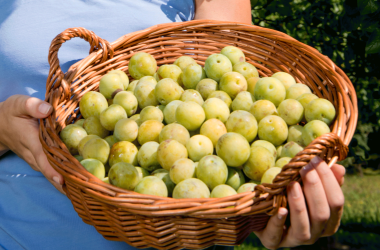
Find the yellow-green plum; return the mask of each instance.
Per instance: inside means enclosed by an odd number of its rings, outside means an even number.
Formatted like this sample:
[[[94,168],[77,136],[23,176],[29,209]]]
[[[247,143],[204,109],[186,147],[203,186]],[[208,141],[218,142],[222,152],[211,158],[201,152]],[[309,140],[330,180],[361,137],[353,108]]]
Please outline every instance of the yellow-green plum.
[[[164,110],[166,105],[159,105],[155,107],[159,109],[163,112]]]
[[[237,194],[236,190],[230,186],[225,184],[221,184],[212,189],[210,196],[210,198],[220,198],[229,196]]]
[[[161,168],[156,170],[151,173],[152,176],[155,176],[161,179],[165,184],[167,188],[168,192],[168,196],[172,196],[172,195],[174,188],[176,185],[170,178],[169,171]]]
[[[153,76],[156,81],[157,82],[161,80],[159,77],[157,71]]]
[[[286,90],[291,86],[295,84],[296,84],[296,82],[293,76],[288,73],[284,72],[277,72],[271,76],[279,80],[284,86]]]
[[[254,95],[254,91],[257,81],[261,78],[257,77],[251,77],[247,79],[247,91],[251,93],[253,95]]]
[[[306,106],[313,100],[318,98],[319,97],[314,94],[310,93],[303,93],[305,94],[300,95],[296,100],[300,102],[304,108],[304,110],[306,110]]]
[[[120,162],[118,163],[117,163],[111,167],[108,175],[110,184],[111,184],[118,187],[129,190],[133,190],[140,181],[141,180],[139,174],[137,170],[132,164],[124,162]]]
[[[83,96],[80,101],[79,105],[81,114],[84,118],[89,118],[87,117],[94,116],[99,117],[100,113],[104,111],[108,106],[108,103],[106,99],[101,93],[93,91],[90,91],[83,95]]]
[[[172,181],[176,184],[177,184],[184,180],[195,177],[195,166],[193,161],[187,158],[182,158],[177,160],[176,160],[172,166],[170,167],[169,174]]]
[[[83,167],[89,172],[96,177],[100,179],[106,178],[105,177],[105,168],[103,164],[103,163],[96,159],[85,159],[80,162]]]
[[[204,101],[200,93],[197,91],[193,89],[186,89],[181,96],[180,100],[184,102],[189,101],[193,101],[197,103],[202,106],[204,102]]]
[[[120,70],[112,70],[107,73],[108,74],[117,74],[121,79],[122,85],[123,83],[124,89],[122,90],[127,90],[127,89],[129,86],[129,80],[128,76],[124,71]]]
[[[286,91],[286,99],[296,99],[302,95],[302,94],[307,93],[311,93],[311,92],[310,88],[306,85],[301,83],[297,83],[289,87]]]
[[[137,158],[139,165],[143,168],[149,171],[153,171],[159,168],[161,168],[158,162],[157,157],[157,152],[159,145],[159,143],[152,141],[150,141],[141,146],[140,150],[138,151]]]
[[[246,184],[241,185],[237,191],[237,193],[251,192],[254,191],[255,187],[258,184],[252,183],[244,183]]]
[[[277,115],[277,110],[275,105],[271,102],[267,100],[258,100],[253,103],[250,110],[250,113],[255,116],[256,119],[258,123],[259,122],[265,117],[269,115]]]
[[[287,140],[288,142],[293,141],[302,146],[303,144],[302,138],[303,128],[304,130],[303,126],[299,125],[292,125],[294,126],[290,126],[288,130],[288,138]]]
[[[83,122],[84,124],[85,119],[80,119],[78,120],[73,124],[83,127]]]
[[[170,103],[171,101],[178,100],[180,99],[183,92],[184,92],[183,88],[176,83],[173,79],[169,78],[164,78],[158,82],[155,88],[155,94],[156,98],[162,105],[166,105]]]
[[[175,115],[176,121],[190,131],[193,131],[199,128],[200,128],[206,117],[205,112],[202,107],[198,103],[191,101],[185,101],[187,102],[183,102],[177,107]]]
[[[109,145],[111,149],[113,145],[114,144],[119,141],[114,135],[110,135],[104,138],[104,139]]]
[[[297,153],[302,151],[303,149],[303,147],[299,145],[295,142],[291,141],[292,142],[287,142],[283,147],[280,157],[288,157],[293,158]]]
[[[129,119],[133,120],[138,124],[136,125],[140,126],[142,122],[141,122],[140,118],[140,114],[136,114],[130,117],[129,118]]]
[[[257,146],[253,147],[252,147],[250,151],[250,155],[248,160],[243,166],[243,171],[247,177],[255,181],[261,181],[262,175],[263,177],[264,172],[270,168],[275,166],[275,158],[274,158],[272,153],[267,149],[263,147]]]
[[[140,145],[144,145],[144,143],[151,141],[159,142],[159,135],[164,126],[164,124],[158,121],[154,120],[147,120],[141,124],[138,130],[138,134],[137,138]]]
[[[176,112],[177,107],[183,102],[179,100],[175,100],[166,105],[163,112],[164,116],[164,119],[166,124],[170,124],[176,122],[175,114]]]
[[[230,110],[226,103],[220,99],[218,98],[210,98],[206,100],[202,106],[207,120],[215,118],[221,120],[223,123],[226,122],[230,114]]]
[[[234,65],[240,62],[245,62],[245,56],[243,52],[238,48],[234,46],[227,46],[223,48],[220,53],[224,55],[231,61],[232,65]]]
[[[160,66],[158,70],[157,69],[157,74],[160,80],[162,79],[169,78],[171,79],[178,84],[182,85],[182,81],[181,76],[182,78],[182,72],[181,68],[176,65],[172,64],[167,64]]]
[[[245,179],[244,175],[240,169],[232,167],[228,167],[228,176],[226,182],[227,186],[228,185],[235,189],[233,190],[238,190],[239,187],[245,183]]]
[[[96,159],[100,161],[104,164],[106,164],[110,154],[110,149],[109,145],[104,139],[98,138],[92,138],[86,143],[85,144],[82,151],[82,155],[84,159],[93,158],[91,159]]]
[[[282,168],[274,167],[273,167],[269,169],[263,174],[261,181],[261,183],[267,183],[272,184],[276,176],[281,172]]]
[[[138,161],[137,160],[138,149],[137,148],[133,143],[126,141],[121,141],[116,143],[112,146],[112,147],[110,151],[109,158],[109,163],[111,167],[117,163],[120,162],[124,162],[129,163],[133,165],[137,165]]]
[[[119,121],[120,119],[127,118],[127,116],[126,112],[123,107],[117,104],[113,104],[110,106],[101,113],[99,118],[102,126],[109,131],[113,131],[118,120]]]
[[[167,125],[161,130],[159,137],[159,141],[160,143],[164,141],[169,139],[173,139],[179,142],[184,145],[188,142],[190,138],[190,134],[188,130],[183,126],[180,124],[176,123],[172,123]]]
[[[191,178],[183,181],[176,185],[173,191],[173,198],[177,199],[196,198],[209,198],[210,196],[210,191],[206,184],[200,180],[195,178]]]
[[[200,129],[200,134],[205,136],[209,138],[212,142],[214,147],[215,148],[218,141],[221,136],[227,133],[227,130],[224,123],[219,120],[214,118],[215,119],[210,119],[204,122]]]
[[[271,143],[267,141],[263,140],[258,140],[254,141],[251,145],[251,149],[252,147],[256,147],[258,146],[263,147],[269,150],[272,154],[275,160],[277,157],[277,150],[275,146]]]
[[[243,91],[239,93],[232,102],[231,105],[231,107],[233,111],[240,110],[250,111],[251,107],[253,104],[255,100],[253,96],[250,92],[246,91]]]
[[[74,155],[74,159],[75,157],[79,162],[83,160],[84,158],[80,155]]]
[[[254,116],[250,113],[246,111],[242,110],[238,110],[233,112],[232,112],[225,124],[228,132],[233,132],[238,133],[244,136],[248,142],[252,142],[255,138],[257,135],[258,125],[256,120]]]
[[[102,138],[104,138],[109,135],[109,131],[107,130],[102,126],[99,118],[95,116],[91,116],[91,117],[86,118],[84,124],[83,122],[83,127],[86,131],[88,135],[96,135]]]
[[[68,124],[60,133],[60,137],[63,142],[66,146],[71,154],[73,155],[78,154],[78,146],[81,140],[87,136],[87,132],[86,131],[83,127],[73,124]]]
[[[206,100],[208,98],[209,94],[217,90],[218,90],[218,84],[215,80],[207,78],[205,78],[198,82],[197,86],[196,84],[196,89],[201,95],[203,99],[204,100]]]
[[[247,91],[247,82],[243,75],[237,72],[226,72],[221,78],[219,84],[219,88],[220,90],[226,92],[233,100],[237,95],[237,94],[243,91]]]
[[[275,164],[275,167],[282,168],[284,168],[282,167],[289,163],[292,158],[290,157],[282,157],[278,159]]]
[[[80,141],[77,148],[78,148],[78,152],[80,156],[81,155],[82,157],[83,153],[83,148],[86,143],[90,140],[94,138],[100,138],[99,136],[95,135],[88,135],[86,136],[80,140]]]
[[[294,125],[295,125],[302,121],[304,117],[304,109],[301,103],[296,100],[292,99],[287,99],[283,101],[282,101],[278,107],[277,112],[278,110],[278,114],[289,126]]]
[[[106,73],[101,79],[99,83],[99,92],[104,95],[107,99],[113,99],[113,98],[116,94],[117,93],[124,90],[124,86],[122,80],[122,78],[117,74],[110,74]]]
[[[257,70],[255,66],[250,63],[246,62],[239,62],[233,65],[233,71],[242,74],[245,78],[247,80],[250,78],[255,77],[259,77],[258,71]]]
[[[182,144],[175,140],[169,139],[160,143],[160,144],[157,151],[157,159],[159,163],[164,169],[169,170],[176,160],[183,158],[188,158],[188,153],[186,147]]]
[[[138,131],[139,127],[135,121],[127,118],[125,118],[118,121],[115,126],[114,133],[115,138],[120,141],[127,141],[132,142],[137,139]]]
[[[330,129],[326,123],[322,121],[318,120],[314,120],[309,122],[304,126],[304,129],[302,133],[302,138],[303,144],[304,146],[308,146],[313,140],[322,135],[328,133],[330,133]]]
[[[248,160],[250,153],[250,146],[248,142],[245,137],[240,134],[233,132],[228,132],[220,137],[216,145],[216,152],[219,157],[224,160],[227,165],[233,167],[237,167],[241,166]]]
[[[134,93],[135,88],[137,85],[139,81],[140,80],[135,80],[131,82],[126,90],[130,92]]]
[[[113,104],[117,104],[123,107],[129,117],[135,114],[137,110],[138,106],[138,102],[137,99],[132,92],[128,91],[121,91],[116,94],[113,100]]]
[[[273,115],[270,115],[265,117],[259,122],[258,129],[258,133],[259,137],[261,140],[265,140],[271,142],[274,146],[278,146],[285,142],[288,136],[288,127],[286,123],[281,117]]]
[[[147,106],[157,106],[159,103],[155,95],[155,88],[157,84],[156,80],[152,77],[151,76],[148,76],[141,78],[134,91],[134,94],[138,102],[138,104],[141,109]]]
[[[254,96],[256,100],[268,100],[272,102],[276,107],[284,100],[286,95],[286,91],[284,86],[278,79],[271,77],[263,77],[258,80],[255,86],[254,92]]]
[[[209,56],[208,57],[205,62],[205,70],[207,77],[219,82],[221,78],[225,73],[233,71],[232,70],[232,64],[231,62],[225,55],[221,54],[213,54]]]
[[[225,102],[227,104],[228,108],[230,108],[232,101],[231,97],[225,92],[220,90],[216,90],[218,91],[215,91],[209,94],[207,99],[214,98],[218,98]]]
[[[320,120],[324,122],[328,125],[330,125],[334,119],[336,114],[336,112],[335,108],[331,102],[327,100],[322,98],[318,98],[311,101],[307,106],[305,110],[305,117],[307,122],[309,122],[313,120]]]
[[[204,69],[199,65],[195,63],[189,65],[183,70],[182,77],[182,82],[185,88],[190,89],[195,89],[199,81],[200,81],[206,77],[206,75]]]
[[[136,186],[134,190],[136,192],[141,194],[158,196],[163,197],[168,197],[168,191],[166,186],[162,179],[159,178],[155,176],[149,176],[142,178],[142,179]]]
[[[197,178],[205,183],[210,190],[211,190],[215,187],[226,182],[228,175],[228,169],[226,164],[220,157],[213,155],[209,155],[205,156],[200,160],[197,168],[196,173]]]
[[[192,57],[188,56],[182,56],[178,58],[177,58],[173,64],[179,67],[183,72],[184,70],[188,65],[192,64],[196,64],[196,62]]]
[[[157,67],[157,63],[154,57],[151,55],[147,53],[143,52],[138,52],[132,56],[128,64],[128,69],[129,73],[132,77],[133,78],[137,80],[140,79],[145,76],[153,76],[156,71]]]
[[[140,119],[141,123],[142,123],[148,120],[155,120],[161,122],[163,122],[164,116],[162,111],[157,107],[151,106],[146,106],[148,107],[143,108],[140,113]]]
[[[276,159],[279,159],[283,149],[283,146],[285,145],[281,145],[276,147],[277,155]]]
[[[212,155],[214,149],[212,141],[207,137],[203,135],[198,134],[191,137],[188,141],[185,146],[186,146],[188,152],[189,158],[195,162],[198,161],[207,155]]]
[[[139,174],[140,179],[144,178],[145,177],[150,175],[148,171],[146,169],[136,166],[135,167]]]

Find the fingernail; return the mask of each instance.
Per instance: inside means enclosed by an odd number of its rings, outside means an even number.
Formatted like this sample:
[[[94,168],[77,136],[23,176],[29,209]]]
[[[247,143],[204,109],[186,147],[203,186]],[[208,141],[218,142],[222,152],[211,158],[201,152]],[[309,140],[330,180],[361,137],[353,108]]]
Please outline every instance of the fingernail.
[[[300,171],[300,175],[303,177],[305,174],[314,169],[315,169],[316,165],[317,167],[318,165],[322,160],[319,156],[315,156],[315,157],[311,159],[309,163],[303,167]]]
[[[53,181],[57,183],[58,185],[62,185],[60,182],[60,181],[59,177],[55,176],[53,177]]]
[[[287,209],[283,208],[280,208],[277,215],[279,220],[280,220],[286,216],[288,212]]]
[[[314,165],[315,168],[319,163],[323,161],[319,156],[315,156],[315,157],[311,159],[310,163]]]
[[[301,192],[300,187],[296,182],[293,182],[291,185],[291,187],[290,192],[292,197],[296,199],[297,198],[301,196]]]
[[[50,110],[52,106],[51,105],[44,102],[45,103],[41,103],[38,108],[38,111],[41,113],[46,115]]]

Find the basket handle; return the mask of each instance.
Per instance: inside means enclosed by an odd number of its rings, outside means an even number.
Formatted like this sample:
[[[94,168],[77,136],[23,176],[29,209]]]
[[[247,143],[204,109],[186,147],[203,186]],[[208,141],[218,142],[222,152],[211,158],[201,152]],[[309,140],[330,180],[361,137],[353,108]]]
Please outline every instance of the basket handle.
[[[58,52],[62,44],[67,41],[73,39],[71,38],[79,37],[90,43],[90,54],[95,51],[102,49],[101,54],[98,55],[97,59],[101,57],[101,62],[105,62],[108,58],[112,58],[114,53],[113,47],[111,46],[109,42],[99,37],[93,32],[81,27],[77,27],[73,28],[69,28],[64,31],[55,37],[52,41],[49,49],[48,60],[50,67],[49,74],[47,80],[46,88],[48,93],[52,88],[60,90],[61,96],[61,100],[71,97],[71,92],[68,81],[63,73],[59,64]],[[72,79],[74,77],[69,77]]]

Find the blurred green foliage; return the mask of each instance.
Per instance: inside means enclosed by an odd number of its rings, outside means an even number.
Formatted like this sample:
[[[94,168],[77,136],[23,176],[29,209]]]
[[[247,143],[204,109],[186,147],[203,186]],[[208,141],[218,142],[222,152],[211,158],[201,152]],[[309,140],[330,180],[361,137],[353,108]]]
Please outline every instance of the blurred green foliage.
[[[298,40],[315,48],[333,60],[347,74],[354,85],[358,96],[359,116],[358,126],[350,147],[350,153],[348,158],[341,163],[348,167],[365,167],[380,168],[380,120],[380,0],[317,0],[313,1],[303,0],[251,0],[252,12],[252,20],[254,24],[284,32]]]

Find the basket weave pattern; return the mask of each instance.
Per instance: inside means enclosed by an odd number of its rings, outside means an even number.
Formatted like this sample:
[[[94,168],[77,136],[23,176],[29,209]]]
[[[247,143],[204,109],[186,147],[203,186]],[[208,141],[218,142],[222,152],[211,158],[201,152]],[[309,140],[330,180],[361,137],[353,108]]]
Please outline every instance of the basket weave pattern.
[[[356,125],[358,112],[355,90],[347,76],[331,60],[314,49],[280,32],[246,24],[204,20],[179,23],[164,24],[126,35],[111,43],[98,37],[94,33],[83,28],[74,28],[65,30],[52,41],[49,53],[50,70],[46,86],[46,100],[54,106],[53,114],[40,122],[40,140],[50,163],[65,179],[64,188],[75,209],[84,222],[94,226],[106,239],[122,241],[139,248],[154,247],[158,249],[201,249],[215,244],[222,245],[238,245],[253,231],[263,229],[271,215],[275,213],[279,207],[286,207],[286,187],[292,181],[300,181],[299,170],[317,155],[323,158],[331,165],[347,156],[347,146],[353,135]],[[101,77],[111,70],[118,69],[128,72],[128,61],[134,53],[142,51],[152,54],[156,59],[158,65],[173,63],[181,55],[190,55],[202,66],[209,55],[217,53],[226,45],[232,45],[240,48],[246,56],[246,60],[257,68],[261,77],[269,76],[278,71],[290,72],[296,80],[309,86],[315,94],[331,101],[337,110],[337,117],[331,128],[332,132],[318,138],[290,161],[276,178],[273,184],[258,185],[254,192],[248,192],[222,198],[198,199],[173,199],[139,194],[104,183],[86,171],[70,153],[59,137],[59,132],[67,125],[81,118],[78,108],[81,97],[89,91],[97,91]],[[69,72],[63,73],[59,65],[58,50],[64,42],[75,37],[81,37],[90,43],[91,47],[89,56],[70,67]]]

